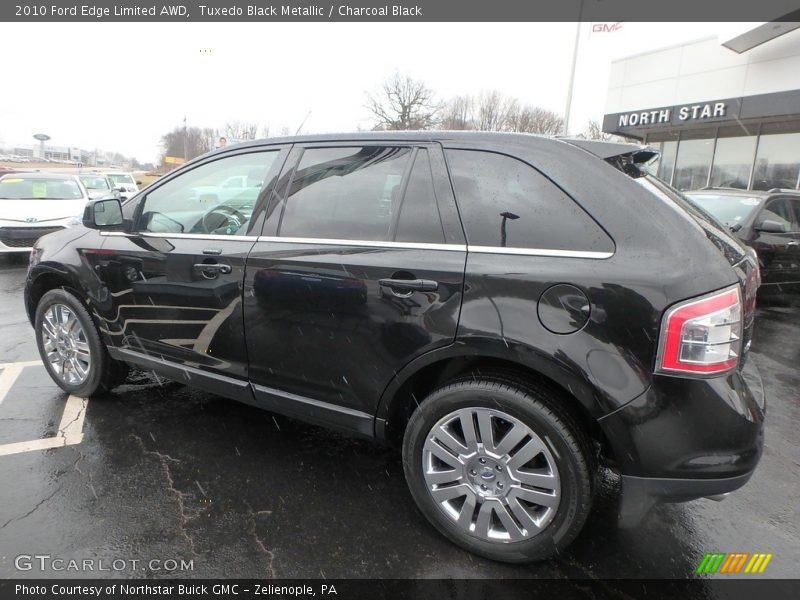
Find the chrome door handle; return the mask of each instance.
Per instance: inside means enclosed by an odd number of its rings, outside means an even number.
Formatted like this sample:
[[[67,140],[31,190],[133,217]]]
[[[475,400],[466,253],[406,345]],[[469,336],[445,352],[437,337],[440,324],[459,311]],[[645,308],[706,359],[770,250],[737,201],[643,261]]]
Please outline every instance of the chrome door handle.
[[[197,270],[209,272],[214,272],[224,274],[229,274],[232,272],[232,268],[229,264],[215,263],[199,263],[193,265],[193,268]]]
[[[800,245],[800,242],[794,240],[787,242],[787,246],[796,246]]]
[[[420,291],[436,291],[438,288],[438,282],[430,280],[420,279],[398,279],[387,278],[383,279],[379,279],[379,286],[388,287],[394,290],[405,292]]]

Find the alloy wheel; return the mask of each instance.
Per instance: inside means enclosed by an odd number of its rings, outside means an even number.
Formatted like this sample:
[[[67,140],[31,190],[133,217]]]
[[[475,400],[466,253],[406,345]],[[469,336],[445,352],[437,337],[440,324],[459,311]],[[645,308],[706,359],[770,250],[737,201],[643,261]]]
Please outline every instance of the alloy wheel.
[[[483,407],[473,407],[453,411],[438,421],[427,435],[422,452],[423,472],[427,489],[438,508],[461,530],[482,540],[494,542],[516,542],[530,539],[542,531],[554,518],[560,502],[560,480],[554,457],[542,439],[522,421],[502,411]]]
[[[88,341],[84,330],[74,311],[64,304],[53,304],[45,312],[41,327],[41,334],[46,357],[53,371],[61,380],[70,385],[80,385],[87,379],[91,365],[91,355]]]

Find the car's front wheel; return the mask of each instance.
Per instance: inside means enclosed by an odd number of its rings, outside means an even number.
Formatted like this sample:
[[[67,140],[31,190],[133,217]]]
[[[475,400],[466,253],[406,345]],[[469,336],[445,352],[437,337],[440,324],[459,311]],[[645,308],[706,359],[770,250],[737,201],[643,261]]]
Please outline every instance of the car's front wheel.
[[[52,379],[64,390],[79,397],[87,397],[107,391],[126,380],[128,366],[111,359],[87,310],[73,294],[63,289],[54,289],[44,294],[38,303],[35,318],[36,339],[41,358]]]
[[[422,512],[437,529],[456,544],[479,555],[506,562],[524,562],[548,558],[571,542],[582,528],[591,506],[594,476],[588,439],[567,412],[557,410],[557,400],[544,389],[519,385],[501,378],[474,379],[470,378],[445,385],[432,393],[412,415],[404,436],[403,459],[406,478],[413,496]]]

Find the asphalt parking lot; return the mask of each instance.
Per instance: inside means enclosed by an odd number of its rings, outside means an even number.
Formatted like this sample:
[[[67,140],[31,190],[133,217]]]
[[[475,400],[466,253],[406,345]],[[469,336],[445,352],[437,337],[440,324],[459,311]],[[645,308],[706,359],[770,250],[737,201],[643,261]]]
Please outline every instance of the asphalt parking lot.
[[[749,485],[720,503],[709,500],[657,507],[636,530],[616,528],[618,482],[607,473],[586,528],[566,553],[549,562],[514,567],[477,558],[446,542],[418,513],[406,488],[397,452],[278,416],[138,372],[113,395],[87,401],[69,397],[52,383],[41,365],[22,304],[26,260],[0,258],[0,518],[0,577],[157,577],[169,575],[203,578],[227,577],[522,578],[685,578],[693,575],[705,552],[767,552],[775,554],[763,577],[795,578],[800,552],[800,300],[771,303],[760,308],[752,354],[766,385],[768,413],[765,454]],[[98,561],[128,560],[124,569],[96,573],[61,571],[35,563],[29,571],[14,566],[20,554]],[[190,572],[170,569],[182,560],[192,562]]]

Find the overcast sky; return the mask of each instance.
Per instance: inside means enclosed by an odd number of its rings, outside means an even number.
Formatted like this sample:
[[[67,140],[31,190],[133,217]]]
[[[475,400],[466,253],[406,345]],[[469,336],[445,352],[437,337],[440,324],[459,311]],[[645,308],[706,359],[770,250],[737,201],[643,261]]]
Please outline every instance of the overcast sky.
[[[118,151],[144,162],[158,159],[160,137],[186,120],[190,126],[219,128],[229,121],[257,122],[277,136],[284,126],[294,132],[306,117],[303,133],[345,131],[371,127],[370,115],[364,107],[365,95],[396,71],[425,81],[441,99],[495,89],[528,103],[564,113],[576,27],[576,23],[422,23],[163,23],[1,23],[0,28],[0,54],[3,58],[3,90],[0,96],[0,145],[32,144],[33,133],[48,133],[54,145]],[[591,23],[582,24],[570,132],[581,132],[589,119],[601,120],[604,111],[610,61],[621,57],[715,34],[723,38],[746,28],[744,24],[684,23],[625,23],[614,33],[591,33]]]

